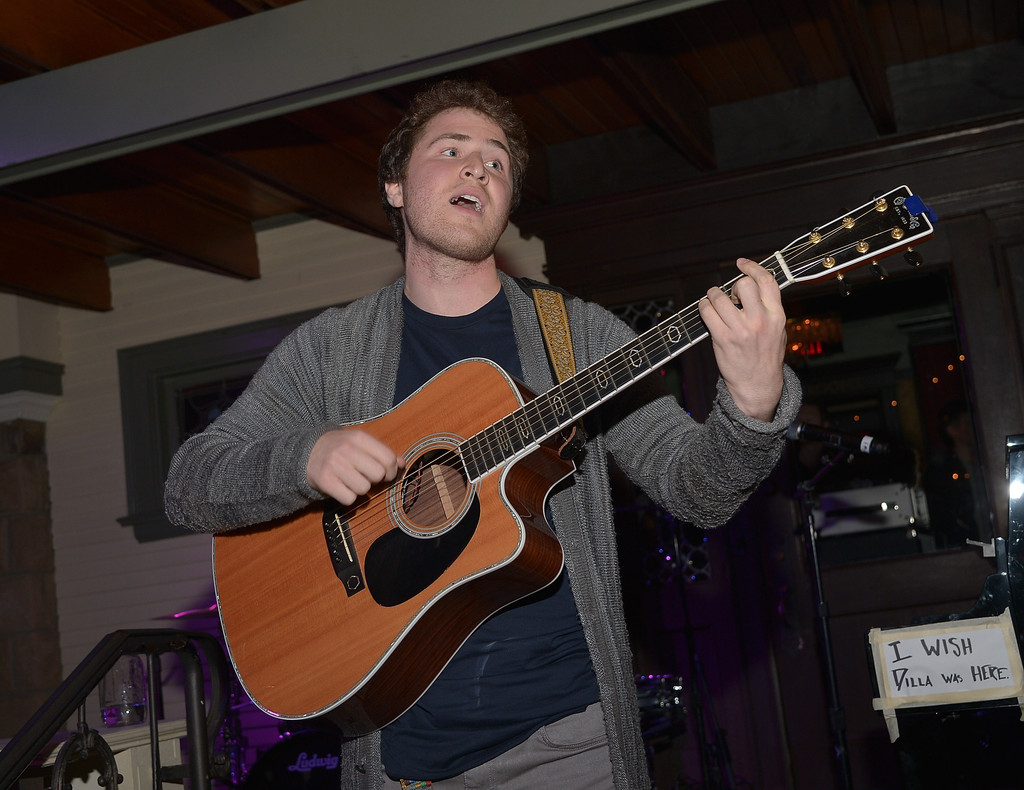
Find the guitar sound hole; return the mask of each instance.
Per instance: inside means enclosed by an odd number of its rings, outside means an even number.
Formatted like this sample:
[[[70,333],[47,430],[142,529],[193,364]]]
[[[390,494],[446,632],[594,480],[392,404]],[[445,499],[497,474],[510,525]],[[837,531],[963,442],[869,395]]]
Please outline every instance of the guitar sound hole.
[[[463,473],[458,456],[448,449],[436,449],[419,456],[406,468],[402,483],[400,504],[410,526],[422,528],[427,531],[447,524],[462,511],[468,492],[468,484]]]

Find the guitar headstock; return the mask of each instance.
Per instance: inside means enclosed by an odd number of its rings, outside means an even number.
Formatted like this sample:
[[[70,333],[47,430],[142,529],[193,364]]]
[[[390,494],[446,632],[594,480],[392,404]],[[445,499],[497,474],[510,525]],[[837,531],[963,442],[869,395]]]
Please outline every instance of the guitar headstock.
[[[834,277],[843,282],[845,272],[864,265],[877,265],[881,259],[902,251],[907,252],[907,260],[915,266],[922,260],[914,250],[914,245],[928,238],[933,232],[934,213],[905,186],[900,186],[821,226],[792,242],[766,261],[765,265],[783,277],[781,284],[810,281]]]

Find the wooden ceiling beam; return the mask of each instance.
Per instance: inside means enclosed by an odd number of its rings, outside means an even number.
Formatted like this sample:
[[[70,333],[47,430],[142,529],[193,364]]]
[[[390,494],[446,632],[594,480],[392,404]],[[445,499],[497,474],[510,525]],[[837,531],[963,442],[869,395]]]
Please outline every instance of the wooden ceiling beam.
[[[246,279],[259,277],[259,265],[254,231],[250,222],[242,217],[203,203],[177,189],[156,184],[121,160],[30,180],[3,190],[16,200],[22,200],[37,210],[88,225],[136,245],[151,257],[195,268]]]
[[[195,139],[188,144],[227,166],[232,167],[286,195],[306,203],[313,215],[336,224],[379,237],[391,238],[391,231],[378,199],[375,162],[372,166],[349,156],[286,119],[271,119],[240,129],[228,129]]]
[[[161,147],[125,155],[120,161],[153,182],[175,189],[200,202],[250,221],[304,211],[306,206],[303,202],[259,182],[190,146],[172,143]]]
[[[48,242],[49,241],[20,234],[0,225],[0,291],[60,305],[99,311],[112,310],[112,298],[108,265],[102,257]]]
[[[634,28],[593,37],[606,73],[621,95],[649,125],[665,138],[688,162],[702,172],[712,172],[716,166],[709,106],[704,98],[688,79],[653,28],[645,26],[642,33]]]
[[[882,50],[870,24],[864,7],[860,0],[827,0],[826,5],[833,23],[833,27],[849,67],[850,73],[860,93],[876,129],[879,134],[890,134],[896,131],[894,102],[886,71],[886,65],[882,59]]]

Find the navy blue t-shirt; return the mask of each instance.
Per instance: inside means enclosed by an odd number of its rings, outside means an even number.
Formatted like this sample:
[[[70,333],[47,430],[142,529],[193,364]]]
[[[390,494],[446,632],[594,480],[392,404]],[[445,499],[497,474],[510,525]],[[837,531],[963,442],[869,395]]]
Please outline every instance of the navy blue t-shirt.
[[[599,694],[588,650],[565,571],[551,586],[491,617],[467,640],[426,693],[411,709],[382,731],[382,760],[392,778],[441,780],[473,768],[526,740],[536,729],[597,702]],[[513,333],[511,309],[502,290],[490,303],[468,316],[448,317],[426,313],[404,298],[404,325],[396,394],[396,404],[411,394],[436,373],[454,363],[470,357],[482,357],[494,361],[513,377],[523,379]]]

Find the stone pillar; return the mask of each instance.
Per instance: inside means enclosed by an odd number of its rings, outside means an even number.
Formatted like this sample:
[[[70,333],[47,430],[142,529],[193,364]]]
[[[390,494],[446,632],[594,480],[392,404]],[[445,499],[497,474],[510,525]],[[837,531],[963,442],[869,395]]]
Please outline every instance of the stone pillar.
[[[46,439],[46,423],[63,390],[58,307],[0,293],[0,739],[15,735],[61,683],[62,673],[59,639]]]
[[[25,418],[0,423],[0,737],[13,735],[22,727],[60,683],[62,679],[57,618],[47,459],[45,449],[45,423]]]

